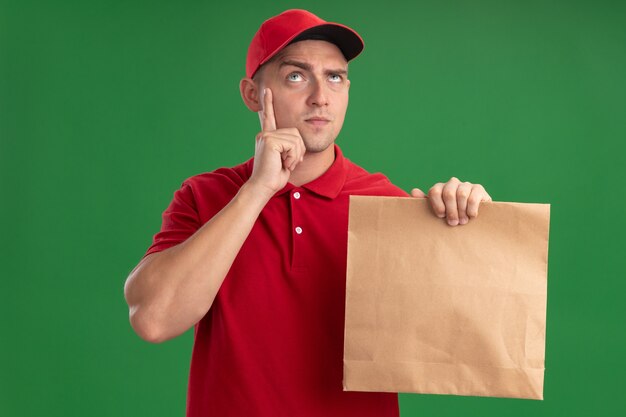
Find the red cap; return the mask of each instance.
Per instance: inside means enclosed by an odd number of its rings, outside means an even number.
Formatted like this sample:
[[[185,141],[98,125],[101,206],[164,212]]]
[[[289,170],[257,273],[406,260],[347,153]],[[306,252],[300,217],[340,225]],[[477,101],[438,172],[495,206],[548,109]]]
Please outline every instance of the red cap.
[[[293,41],[308,39],[318,39],[325,40],[334,44],[340,49],[347,61],[353,59],[363,50],[364,44],[362,39],[352,28],[336,23],[328,22],[305,10],[297,9],[291,9],[269,19],[263,23],[251,41],[247,54],[246,71],[247,76],[251,78],[261,66],[269,60],[281,50]]]

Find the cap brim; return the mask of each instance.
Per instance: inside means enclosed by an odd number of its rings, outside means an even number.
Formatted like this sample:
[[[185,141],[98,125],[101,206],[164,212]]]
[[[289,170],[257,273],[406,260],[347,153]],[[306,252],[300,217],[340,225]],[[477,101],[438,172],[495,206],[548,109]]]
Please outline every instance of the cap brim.
[[[295,34],[287,39],[269,55],[259,63],[259,67],[270,60],[280,51],[290,44],[302,40],[311,39],[317,37],[335,44],[341,51],[348,62],[360,54],[364,48],[364,43],[361,37],[353,30],[346,26],[336,23],[329,22],[306,29],[299,33]]]
[[[336,23],[329,22],[324,24],[312,27],[303,31],[293,38],[289,43],[307,39],[318,38],[326,40],[334,44],[340,49],[347,61],[350,61],[361,53],[364,47],[364,43],[361,37],[353,30],[346,26]]]

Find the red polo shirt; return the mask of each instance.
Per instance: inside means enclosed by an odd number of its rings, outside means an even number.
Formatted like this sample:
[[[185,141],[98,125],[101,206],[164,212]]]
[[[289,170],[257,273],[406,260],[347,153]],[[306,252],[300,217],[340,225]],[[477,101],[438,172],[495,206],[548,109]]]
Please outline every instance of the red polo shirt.
[[[383,174],[370,174],[345,158],[335,145],[335,162],[325,173],[314,181],[299,187],[289,184],[269,201],[257,220],[224,281],[209,312],[196,324],[188,391],[187,416],[196,417],[282,417],[390,417],[399,415],[397,393],[344,392],[342,386],[346,260],[347,252],[348,206],[350,195],[408,196],[405,192],[391,184]],[[147,253],[160,251],[184,241],[228,203],[252,174],[252,159],[241,165],[195,176],[185,181],[163,216],[163,225]]]

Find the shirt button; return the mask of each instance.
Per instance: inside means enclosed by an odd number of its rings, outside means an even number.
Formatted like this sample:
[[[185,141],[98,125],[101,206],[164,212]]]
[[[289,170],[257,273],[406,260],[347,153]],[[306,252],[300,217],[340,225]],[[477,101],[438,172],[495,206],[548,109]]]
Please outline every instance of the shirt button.
[[[295,230],[297,234],[301,234],[303,230],[302,229],[301,227],[296,227]]]
[[[293,195],[294,198],[296,199],[300,199],[301,196],[299,192],[295,192]]]

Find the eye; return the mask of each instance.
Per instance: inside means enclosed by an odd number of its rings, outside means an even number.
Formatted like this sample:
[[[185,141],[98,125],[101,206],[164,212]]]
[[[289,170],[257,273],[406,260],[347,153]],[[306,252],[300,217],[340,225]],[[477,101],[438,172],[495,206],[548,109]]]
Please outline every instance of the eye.
[[[329,80],[334,83],[340,83],[343,79],[343,77],[341,75],[337,74],[332,74],[330,75],[329,76]]]
[[[302,80],[302,76],[301,74],[297,72],[292,72],[294,73],[290,73],[287,77],[288,80],[294,82],[300,81]]]

